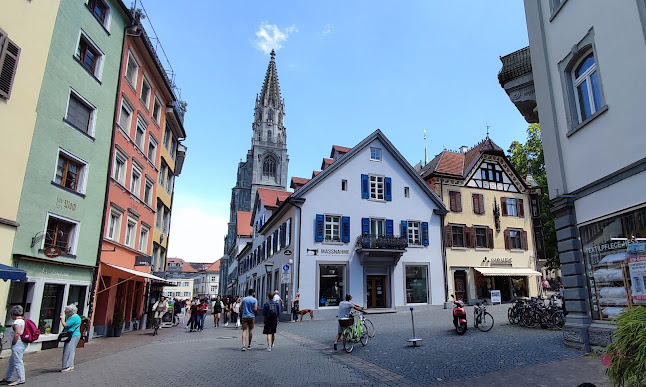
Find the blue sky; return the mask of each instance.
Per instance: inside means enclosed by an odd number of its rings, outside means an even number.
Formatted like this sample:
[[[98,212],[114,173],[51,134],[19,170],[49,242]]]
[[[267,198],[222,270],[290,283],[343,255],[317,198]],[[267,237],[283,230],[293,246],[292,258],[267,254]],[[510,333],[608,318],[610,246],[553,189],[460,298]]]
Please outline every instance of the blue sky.
[[[524,140],[527,125],[498,83],[497,74],[501,67],[500,57],[528,45],[522,1],[362,1],[205,1],[180,2],[168,0],[146,0],[143,4],[177,76],[176,80],[188,105],[185,123],[188,151],[182,175],[177,177],[168,256],[177,256],[190,261],[214,261],[222,256],[231,191],[236,179],[237,164],[250,147],[255,96],[260,91],[269,60],[268,49],[277,48],[276,60],[282,95],[286,103],[287,146],[290,159],[289,176],[310,177],[334,144],[352,147],[377,128],[381,129],[413,166],[424,158],[423,129],[427,130],[429,159],[442,150],[473,145],[485,137],[485,123],[490,124],[490,137],[506,150],[513,140]]]

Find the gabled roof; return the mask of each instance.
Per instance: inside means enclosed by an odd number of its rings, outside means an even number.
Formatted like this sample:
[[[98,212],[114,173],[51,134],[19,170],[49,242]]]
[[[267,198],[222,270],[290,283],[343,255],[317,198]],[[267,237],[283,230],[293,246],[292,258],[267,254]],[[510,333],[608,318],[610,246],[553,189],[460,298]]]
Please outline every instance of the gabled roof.
[[[323,158],[322,164],[321,166],[321,170],[323,170],[333,163],[336,160],[329,158]]]
[[[292,189],[294,185],[303,185],[310,181],[311,179],[296,177],[292,177],[290,186]]]
[[[504,151],[487,136],[486,138],[464,153],[448,150],[444,150],[423,168],[422,167],[421,175],[424,179],[432,174],[452,175],[458,177],[466,177],[477,162],[481,154],[485,153],[492,154],[497,154],[504,157]]]
[[[253,229],[251,225],[251,212],[241,211],[237,211],[237,222],[236,220],[237,228],[237,236],[251,236],[253,232]]]
[[[288,197],[292,194],[291,192],[266,188],[258,187],[257,191],[263,205],[267,208],[275,208]]]
[[[208,267],[205,271],[208,272],[220,272],[220,259],[219,259],[216,261]]]
[[[181,263],[181,271],[179,272],[198,272],[191,265],[180,258],[167,258],[166,263],[168,267],[169,262],[170,263]]]
[[[304,186],[292,195],[290,200],[300,198],[317,184],[324,179],[335,170],[341,167],[358,153],[371,144],[374,140],[379,140],[385,148],[408,174],[411,179],[428,195],[437,207],[436,214],[447,214],[446,208],[435,192],[432,191],[408,162],[395,147],[378,128],[354,147],[342,158],[338,160],[323,171],[319,173]]]
[[[333,145],[330,156],[330,158],[334,158],[335,151],[341,154],[345,154],[351,150],[351,148],[346,147],[337,145]]]
[[[313,171],[312,176],[313,179],[315,177],[321,173],[321,171]]]

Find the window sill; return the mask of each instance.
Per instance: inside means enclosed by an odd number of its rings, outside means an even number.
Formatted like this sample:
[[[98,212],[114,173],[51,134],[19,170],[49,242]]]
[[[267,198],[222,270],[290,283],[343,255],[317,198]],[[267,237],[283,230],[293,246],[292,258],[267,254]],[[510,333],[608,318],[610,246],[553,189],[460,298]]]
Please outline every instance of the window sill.
[[[63,118],[63,123],[64,121],[67,125],[76,130],[92,141],[94,142],[95,140],[95,138],[89,134],[84,130],[79,128],[74,125],[69,121],[65,118]]]
[[[386,203],[387,201],[384,199],[369,198],[366,200],[374,202]],[[175,159],[173,158],[172,158],[173,160]]]
[[[51,181],[51,184],[63,190],[78,196],[82,198],[84,198],[87,196],[83,193],[78,192],[66,187],[59,184],[54,181]]]
[[[491,251],[492,249],[487,248],[483,247],[476,247],[475,250],[478,251]]]
[[[100,20],[97,15],[94,14],[94,13],[87,3],[85,5],[88,10],[94,17],[101,26],[108,36],[111,36],[110,32],[108,30],[105,25],[105,22]],[[107,18],[107,13],[106,16]]]
[[[320,242],[321,244],[334,245],[342,245],[348,242],[336,241],[329,241],[323,240],[325,241]]]
[[[58,256],[61,257],[65,258],[76,259],[77,257],[77,256],[73,254],[62,253]],[[44,252],[46,250],[42,249],[40,249],[39,248],[38,253],[45,255]],[[46,256],[44,256],[48,259],[54,260],[56,258],[51,258]],[[55,257],[57,258],[59,257]]]
[[[552,21],[556,16],[562,8],[567,1],[568,0],[562,0],[562,2],[554,9],[552,9],[551,15],[549,19],[549,22],[553,22]]]
[[[149,100],[148,103],[143,100],[140,97],[140,103],[145,111],[146,111],[146,113],[150,114],[148,107]]]
[[[132,141],[132,140],[126,131],[121,125],[117,123],[117,125],[119,129],[119,133],[125,138],[128,143],[131,143]]]
[[[136,87],[132,84],[131,80],[124,75],[124,80],[125,78],[126,83],[130,88],[135,95],[137,94]]]
[[[566,133],[566,137],[570,137],[571,136],[578,131],[591,122],[604,113],[608,110],[608,106],[604,105],[602,108],[597,111],[592,115],[572,129]]]
[[[82,69],[86,71],[95,81],[99,83],[99,85],[102,85],[102,83],[100,79],[92,72],[86,68],[80,60],[80,58],[75,55],[73,55],[73,59],[80,65]]]
[[[145,159],[147,159],[146,155],[145,154],[141,149],[137,143],[133,142],[134,147],[137,152]]]
[[[511,248],[513,249],[509,249],[509,251],[514,252],[522,252],[520,253],[528,251],[528,250],[521,249]]]
[[[412,248],[422,248],[427,247],[422,244],[411,244],[409,243],[407,247]]]
[[[377,159],[370,159],[370,161],[375,162],[380,162],[383,160]]]
[[[464,247],[456,246],[458,247],[451,246],[451,250],[464,251],[468,250],[468,248]]]

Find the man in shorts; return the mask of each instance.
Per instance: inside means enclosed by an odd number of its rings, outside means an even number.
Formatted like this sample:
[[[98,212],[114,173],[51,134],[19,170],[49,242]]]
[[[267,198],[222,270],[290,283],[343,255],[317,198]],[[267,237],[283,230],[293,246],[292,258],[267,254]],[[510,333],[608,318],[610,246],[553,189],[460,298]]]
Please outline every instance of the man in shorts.
[[[254,326],[255,316],[258,309],[258,302],[255,297],[255,292],[253,289],[249,289],[247,297],[243,298],[240,309],[241,309],[242,319],[241,318],[242,326],[242,350],[245,351],[251,348],[252,334]],[[249,337],[247,346],[245,343],[245,332],[248,328],[248,335]]]
[[[346,318],[350,318],[350,313],[353,308],[365,314],[366,312],[362,307],[355,304],[351,302],[352,296],[348,293],[345,297],[345,301],[343,301],[339,304],[338,319]],[[345,328],[341,326],[339,321],[338,324],[338,331],[333,347],[336,352],[337,348],[337,344],[341,338],[343,332]]]

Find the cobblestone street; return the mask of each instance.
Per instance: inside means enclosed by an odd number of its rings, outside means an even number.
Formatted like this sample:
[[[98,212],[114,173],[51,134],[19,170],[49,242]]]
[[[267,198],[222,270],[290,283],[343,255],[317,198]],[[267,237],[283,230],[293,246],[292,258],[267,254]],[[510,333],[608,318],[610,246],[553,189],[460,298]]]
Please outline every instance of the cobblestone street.
[[[143,386],[213,386],[240,383],[255,385],[453,385],[476,384],[481,385],[548,386],[577,386],[585,381],[601,386],[609,385],[599,358],[583,356],[578,352],[562,348],[562,332],[510,326],[506,320],[507,305],[489,307],[497,323],[490,332],[484,333],[473,329],[472,322],[465,336],[457,336],[452,328],[449,310],[438,308],[415,312],[417,336],[424,338],[421,347],[408,347],[406,341],[412,335],[409,313],[369,315],[378,332],[365,348],[358,344],[352,354],[345,354],[340,345],[337,353],[331,349],[336,329],[335,320],[305,320],[301,323],[282,322],[279,326],[275,349],[271,352],[266,352],[266,340],[260,325],[256,327],[251,351],[241,351],[240,331],[229,327],[212,328],[212,318],[208,315],[205,332],[191,333],[179,327],[162,330],[160,335],[153,337],[148,330],[124,334],[121,338],[98,339],[77,350],[75,372],[59,373],[62,348],[25,355],[27,384],[36,386],[57,385],[83,386],[90,384],[96,386],[132,385]],[[7,359],[2,359],[0,365],[6,369]]]

